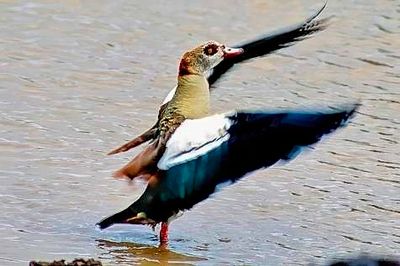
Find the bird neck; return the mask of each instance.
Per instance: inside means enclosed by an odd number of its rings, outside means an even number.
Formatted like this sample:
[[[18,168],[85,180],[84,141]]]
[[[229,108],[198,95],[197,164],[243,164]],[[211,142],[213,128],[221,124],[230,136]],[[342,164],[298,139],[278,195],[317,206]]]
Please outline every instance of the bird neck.
[[[209,112],[210,99],[209,86],[207,79],[202,75],[192,74],[187,75],[178,76],[178,82],[176,91],[174,96],[171,101],[171,104],[178,109],[181,114],[186,118],[192,119],[207,116]]]

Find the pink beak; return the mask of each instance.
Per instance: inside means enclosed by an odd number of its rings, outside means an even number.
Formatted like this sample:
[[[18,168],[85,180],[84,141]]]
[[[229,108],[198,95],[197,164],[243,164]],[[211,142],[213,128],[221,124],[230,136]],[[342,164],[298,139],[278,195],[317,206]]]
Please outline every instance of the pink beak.
[[[231,58],[235,57],[243,53],[245,51],[241,48],[235,48],[225,47],[223,51],[224,53],[224,59]]]

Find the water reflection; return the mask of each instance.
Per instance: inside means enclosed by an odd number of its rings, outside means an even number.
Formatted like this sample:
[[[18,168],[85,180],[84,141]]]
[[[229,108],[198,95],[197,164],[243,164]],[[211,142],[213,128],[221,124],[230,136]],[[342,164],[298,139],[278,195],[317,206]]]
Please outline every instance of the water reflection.
[[[100,257],[106,261],[110,260],[119,265],[129,264],[134,263],[140,265],[193,265],[197,262],[207,260],[204,258],[185,254],[181,254],[167,249],[144,244],[128,242],[115,242],[107,240],[97,240],[97,245],[103,252]]]

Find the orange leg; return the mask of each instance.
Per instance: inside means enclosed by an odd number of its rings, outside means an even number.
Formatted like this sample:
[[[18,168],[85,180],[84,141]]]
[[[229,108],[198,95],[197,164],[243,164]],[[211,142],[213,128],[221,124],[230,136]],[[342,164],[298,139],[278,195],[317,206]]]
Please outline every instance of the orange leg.
[[[168,246],[168,223],[164,222],[161,223],[160,236],[160,247],[165,248]]]

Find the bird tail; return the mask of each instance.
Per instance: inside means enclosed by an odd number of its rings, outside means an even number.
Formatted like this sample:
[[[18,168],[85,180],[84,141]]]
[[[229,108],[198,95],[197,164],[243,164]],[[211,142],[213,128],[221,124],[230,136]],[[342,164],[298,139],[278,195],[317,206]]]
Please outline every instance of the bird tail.
[[[99,228],[100,229],[102,230],[107,228],[114,224],[119,223],[129,223],[127,220],[130,218],[136,217],[137,216],[137,212],[133,210],[133,209],[131,206],[126,209],[108,217],[102,220],[96,224]]]

